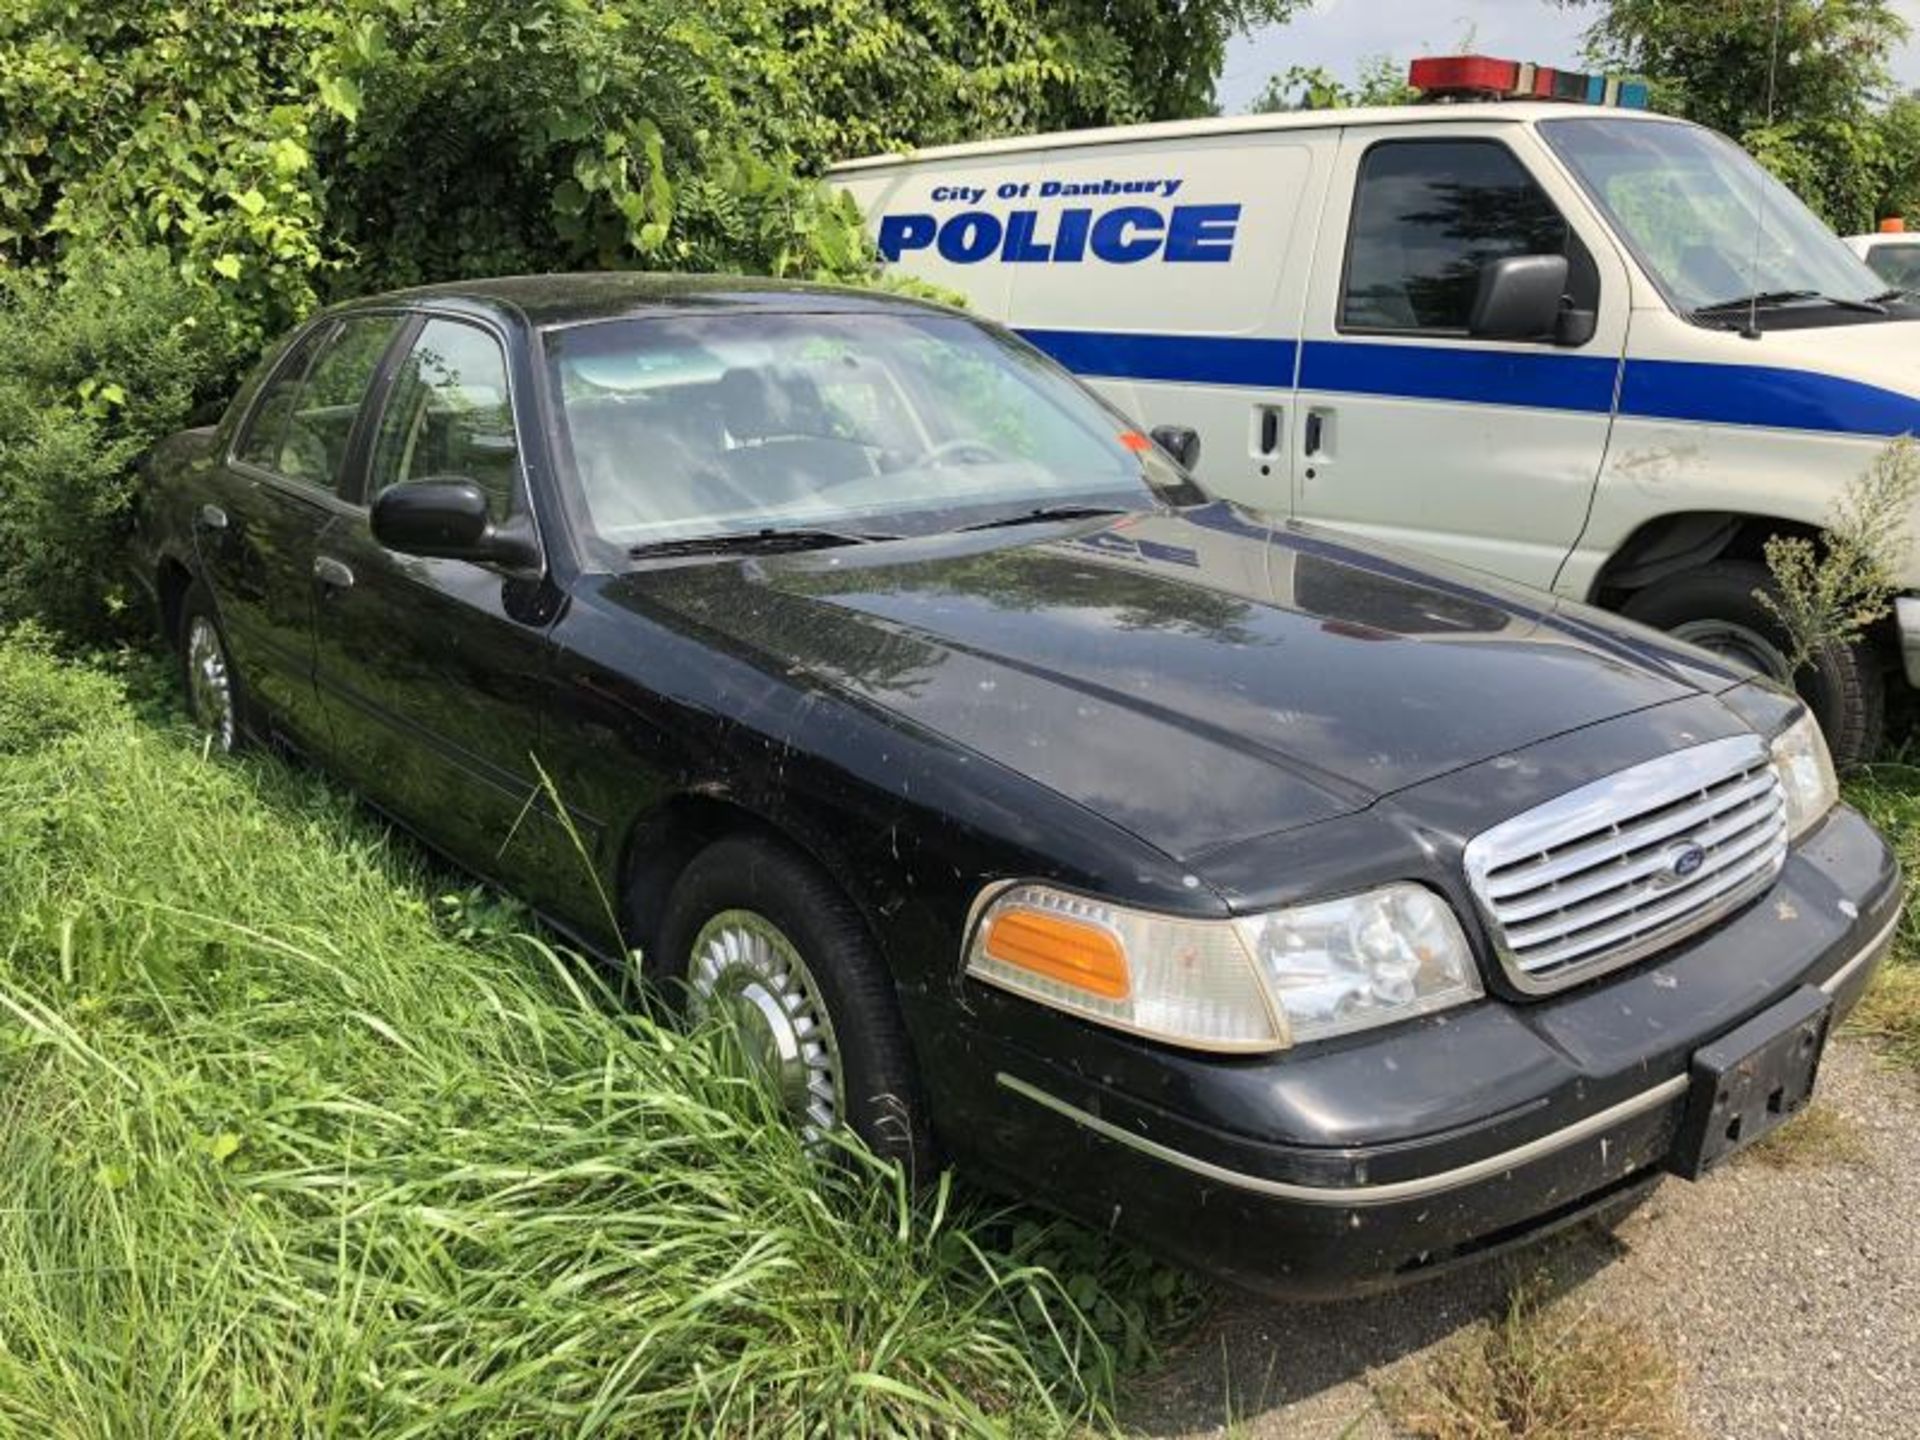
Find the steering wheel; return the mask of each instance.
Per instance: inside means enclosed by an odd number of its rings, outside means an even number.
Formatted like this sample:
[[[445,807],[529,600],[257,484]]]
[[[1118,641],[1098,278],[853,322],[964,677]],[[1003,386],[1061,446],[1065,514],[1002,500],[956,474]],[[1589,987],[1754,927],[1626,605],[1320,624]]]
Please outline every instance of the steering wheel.
[[[915,462],[917,467],[933,467],[945,465],[949,459],[958,460],[962,463],[992,464],[1005,462],[1008,457],[994,446],[975,437],[961,437],[934,446],[926,450]]]

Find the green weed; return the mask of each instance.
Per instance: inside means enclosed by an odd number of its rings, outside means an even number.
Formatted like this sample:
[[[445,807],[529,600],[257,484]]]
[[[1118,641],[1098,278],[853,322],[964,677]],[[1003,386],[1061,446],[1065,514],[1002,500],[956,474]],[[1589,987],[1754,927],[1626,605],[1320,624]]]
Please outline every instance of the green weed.
[[[865,1156],[823,1166],[766,1112],[764,1097],[714,1066],[709,1042],[614,1004],[601,976],[519,927],[514,907],[456,889],[324,782],[264,758],[222,765],[119,701],[115,684],[15,642],[0,650],[0,1148],[0,1430],[35,1435],[304,1436],[1049,1433],[1106,1425],[1115,1376],[1190,1293],[1170,1273],[1067,1225],[990,1211],[945,1189],[920,1198]]]

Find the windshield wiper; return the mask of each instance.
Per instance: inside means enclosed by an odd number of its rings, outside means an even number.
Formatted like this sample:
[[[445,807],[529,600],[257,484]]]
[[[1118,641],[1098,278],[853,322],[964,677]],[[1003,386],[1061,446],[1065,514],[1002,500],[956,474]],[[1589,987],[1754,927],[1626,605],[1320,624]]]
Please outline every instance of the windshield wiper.
[[[1039,507],[1013,515],[1000,517],[959,527],[957,533],[965,533],[1030,524],[1081,519],[1124,514],[1129,512],[1119,507],[1090,505],[1058,505]]]
[[[1884,306],[1875,300],[1857,300],[1831,296],[1812,290],[1778,290],[1699,306],[1691,313],[1696,316],[1720,316],[1758,308],[1773,308],[1797,302],[1817,302],[1845,310],[1885,315]]]
[[[766,529],[747,532],[723,533],[642,543],[629,546],[629,558],[639,559],[716,554],[767,554],[856,545],[900,538],[885,534],[846,532],[820,528]]]
[[[1909,288],[1897,287],[1868,298],[1870,303],[1883,305],[1901,302],[1911,298],[1915,292]]]

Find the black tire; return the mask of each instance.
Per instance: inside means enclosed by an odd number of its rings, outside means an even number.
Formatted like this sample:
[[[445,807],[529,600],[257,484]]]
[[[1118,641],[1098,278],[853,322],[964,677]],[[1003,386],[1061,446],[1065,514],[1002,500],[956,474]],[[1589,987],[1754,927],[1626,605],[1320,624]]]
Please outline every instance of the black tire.
[[[756,836],[736,836],[717,841],[691,860],[672,891],[657,928],[657,950],[648,958],[653,978],[679,1006],[697,1009],[694,946],[708,926],[741,912],[766,919],[791,943],[815,983],[838,1057],[841,1101],[840,1117],[878,1157],[900,1160],[910,1177],[932,1173],[933,1148],[927,1111],[891,977],[856,908],[832,879],[790,848]]]
[[[1725,651],[1793,685],[1818,720],[1837,765],[1844,767],[1871,761],[1880,748],[1885,722],[1885,683],[1878,659],[1869,645],[1825,645],[1817,649],[1810,663],[1792,677],[1784,675],[1785,663],[1769,663],[1732,645]],[[1750,561],[1717,561],[1655,583],[1631,596],[1621,610],[1627,616],[1669,631],[1700,622],[1720,622],[1758,636],[1779,653],[1788,649],[1787,634],[1775,615],[1756,596],[1755,591],[1775,588],[1766,566]]]
[[[246,737],[246,694],[211,596],[204,584],[197,580],[189,586],[180,603],[174,640],[187,710],[194,723],[207,733],[218,751],[229,754],[243,747]],[[212,641],[228,695],[225,719],[208,711],[211,678],[205,668],[205,654],[196,649],[196,639]]]

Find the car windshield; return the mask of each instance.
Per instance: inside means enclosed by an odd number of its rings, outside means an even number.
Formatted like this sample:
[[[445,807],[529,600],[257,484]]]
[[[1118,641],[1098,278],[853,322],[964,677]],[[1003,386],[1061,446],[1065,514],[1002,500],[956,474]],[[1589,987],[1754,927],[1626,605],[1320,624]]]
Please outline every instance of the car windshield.
[[[1867,263],[1888,286],[1910,292],[1920,293],[1920,242],[1875,244],[1868,252]]]
[[[1679,311],[1690,313],[1759,296],[1861,303],[1888,287],[1789,190],[1735,144],[1712,131],[1691,125],[1605,118],[1542,121],[1540,129]]]
[[[577,499],[592,539],[619,555],[714,537],[843,535],[850,539],[924,533],[1081,508],[1146,509],[1185,482],[1179,472],[1121,418],[1046,359],[1017,342],[964,318],[905,312],[670,315],[589,323],[548,332],[543,342]]]

